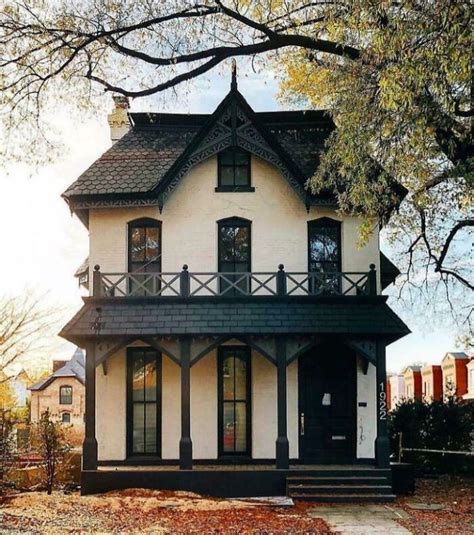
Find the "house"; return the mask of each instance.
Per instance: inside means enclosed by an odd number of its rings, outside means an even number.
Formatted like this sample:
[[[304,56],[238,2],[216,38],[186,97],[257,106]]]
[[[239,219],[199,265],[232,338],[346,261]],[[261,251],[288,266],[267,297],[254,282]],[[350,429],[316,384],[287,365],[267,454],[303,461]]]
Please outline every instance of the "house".
[[[468,389],[468,376],[467,365],[469,361],[469,358],[467,354],[463,352],[447,352],[441,363],[443,382],[444,395],[446,396],[454,394],[458,397],[461,397],[467,393]]]
[[[0,407],[17,408],[22,409],[27,407],[28,399],[28,385],[31,381],[26,371],[21,367],[11,366],[13,367],[8,367],[8,370],[0,370]]]
[[[471,357],[469,361],[466,366],[468,378],[468,388],[467,393],[463,395],[463,399],[466,400],[474,400],[474,358]]]
[[[31,380],[28,374],[22,366],[20,369],[16,371],[9,381],[9,385],[10,384],[14,392],[16,400],[16,406],[19,408],[23,408],[27,407],[29,396],[28,385],[31,384]]]
[[[405,395],[405,385],[404,378],[403,374],[397,374],[393,373],[388,375],[387,380],[388,402],[388,406],[389,410],[395,409],[396,405],[404,399]]]
[[[422,388],[422,395],[425,400],[429,402],[442,399],[443,390],[442,371],[440,365],[426,365],[421,368]]]
[[[406,367],[403,371],[404,382],[405,386],[405,392],[404,397],[408,400],[422,400],[422,387],[421,370],[421,366],[417,365],[412,365]]]
[[[385,381],[385,347],[410,331],[388,306],[380,291],[394,279],[380,272],[381,259],[377,227],[363,249],[356,247],[360,219],[338,214],[334,198],[326,192],[314,196],[304,188],[317,166],[320,152],[335,124],[322,111],[254,112],[238,90],[235,74],[228,94],[212,114],[132,113],[125,98],[117,96],[110,120],[113,145],[63,193],[70,208],[87,227],[90,238],[88,277],[90,292],[79,312],[63,327],[60,336],[86,349],[86,435],[83,449],[82,494],[132,486],[187,490],[223,496],[274,495],[297,492],[295,477],[326,477],[318,495],[332,494],[331,477],[376,476],[375,499],[389,496],[390,480]],[[326,464],[337,464],[333,471],[323,470]]]
[[[53,365],[53,373],[30,387],[31,395],[30,419],[32,423],[38,422],[44,412],[48,410],[53,418],[65,424],[72,425],[75,431],[79,433],[84,430],[85,392],[85,370],[84,353],[78,347],[69,361],[54,360]]]

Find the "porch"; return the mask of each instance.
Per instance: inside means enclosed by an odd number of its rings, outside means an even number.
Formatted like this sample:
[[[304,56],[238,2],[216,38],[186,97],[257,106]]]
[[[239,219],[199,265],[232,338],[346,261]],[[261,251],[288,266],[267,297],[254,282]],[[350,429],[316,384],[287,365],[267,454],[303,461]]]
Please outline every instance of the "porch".
[[[391,472],[389,468],[381,469],[376,467],[357,464],[349,465],[312,465],[292,464],[286,469],[278,469],[268,464],[243,464],[239,465],[196,463],[193,470],[180,470],[179,465],[145,466],[132,466],[116,465],[102,466],[94,471],[86,470],[82,472],[81,490],[82,495],[104,492],[113,489],[138,488],[187,491],[209,496],[236,498],[245,497],[282,496],[287,495],[294,498],[324,502],[335,502],[348,500],[363,502],[391,501],[394,497],[391,488]]]

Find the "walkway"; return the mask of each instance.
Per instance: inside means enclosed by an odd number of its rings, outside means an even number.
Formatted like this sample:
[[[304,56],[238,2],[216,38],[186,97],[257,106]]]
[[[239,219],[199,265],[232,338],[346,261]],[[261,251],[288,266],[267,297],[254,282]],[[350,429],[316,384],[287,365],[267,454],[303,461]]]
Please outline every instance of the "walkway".
[[[396,519],[406,518],[408,515],[403,510],[386,505],[362,505],[342,505],[316,506],[309,512],[310,516],[319,517],[328,523],[331,529],[345,535],[364,535],[368,534],[387,535],[409,535],[411,532],[396,522]]]

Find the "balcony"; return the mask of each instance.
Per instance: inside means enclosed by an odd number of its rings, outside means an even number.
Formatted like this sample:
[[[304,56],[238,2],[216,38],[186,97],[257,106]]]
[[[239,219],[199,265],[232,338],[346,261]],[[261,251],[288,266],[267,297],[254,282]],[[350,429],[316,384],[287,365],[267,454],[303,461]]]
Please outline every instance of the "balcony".
[[[138,297],[174,297],[187,298],[202,297],[229,298],[327,296],[377,296],[377,289],[375,265],[371,264],[368,272],[333,272],[329,273],[309,272],[286,272],[282,263],[276,272],[250,272],[240,273],[218,272],[190,272],[185,264],[181,272],[164,272],[102,273],[99,266],[94,266],[93,279],[93,297],[117,298]]]

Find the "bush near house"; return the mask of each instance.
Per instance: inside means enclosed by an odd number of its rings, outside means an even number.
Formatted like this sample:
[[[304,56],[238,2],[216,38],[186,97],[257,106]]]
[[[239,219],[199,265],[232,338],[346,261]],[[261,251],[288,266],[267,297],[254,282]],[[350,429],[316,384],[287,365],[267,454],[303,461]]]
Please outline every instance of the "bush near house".
[[[418,474],[435,473],[469,473],[474,474],[474,456],[424,452],[405,452],[403,448],[410,448],[430,450],[464,451],[472,453],[472,434],[474,430],[474,403],[463,403],[461,399],[453,395],[443,401],[406,400],[398,404],[390,414],[389,421],[389,435],[391,443],[391,450],[395,459],[399,459],[400,433],[402,444],[402,461],[414,463]]]

